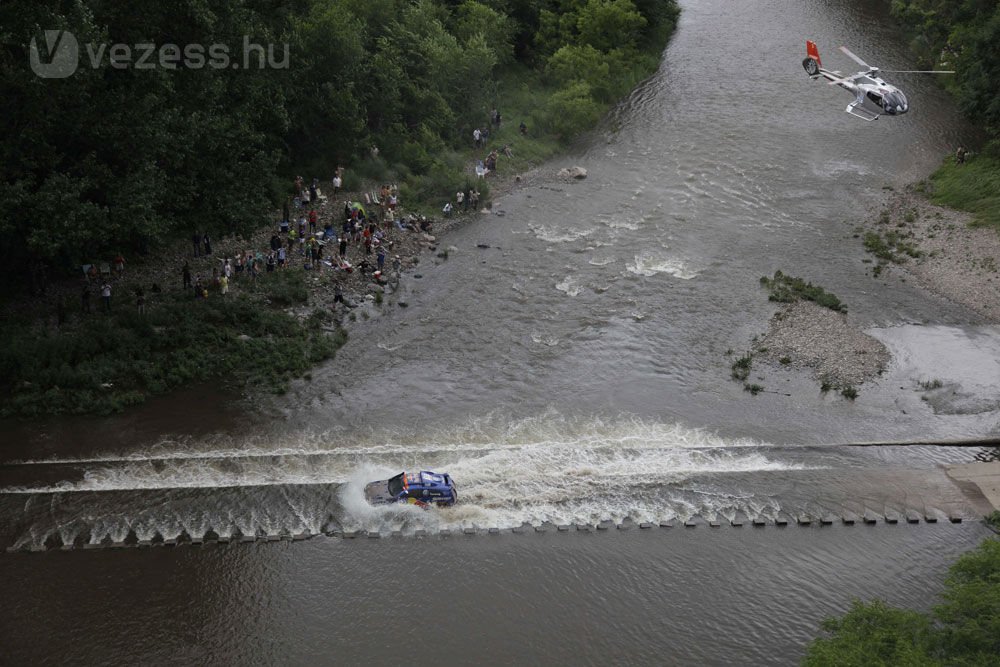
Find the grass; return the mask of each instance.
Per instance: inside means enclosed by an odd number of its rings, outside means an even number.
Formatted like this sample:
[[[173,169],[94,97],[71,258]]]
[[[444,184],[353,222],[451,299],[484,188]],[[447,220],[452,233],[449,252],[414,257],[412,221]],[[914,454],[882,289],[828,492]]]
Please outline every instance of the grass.
[[[932,201],[937,204],[968,212],[973,215],[975,225],[990,227],[1000,232],[1000,158],[976,154],[961,165],[956,164],[954,157],[949,157],[931,177],[933,185]]]
[[[909,258],[920,258],[922,254],[913,243],[909,242],[910,235],[892,229],[884,234],[874,231],[866,232],[864,236],[864,248],[882,262],[890,262],[900,264],[905,262]]]
[[[769,300],[782,303],[790,303],[803,299],[815,302],[819,305],[838,312],[847,312],[847,307],[837,297],[821,288],[799,278],[785,275],[780,271],[776,271],[772,279],[765,276],[760,279],[760,283],[770,291]]]
[[[747,352],[731,364],[731,375],[733,379],[742,382],[747,380],[752,369],[753,357],[752,353]]]
[[[1000,510],[995,510],[990,514],[985,517],[985,520],[988,525],[999,531],[1000,531]]]
[[[187,293],[151,295],[144,317],[122,302],[107,314],[75,315],[60,329],[35,322],[5,322],[0,329],[5,344],[0,350],[0,416],[28,417],[57,414],[111,414],[178,387],[214,379],[236,387],[254,387],[278,393],[287,391],[290,380],[307,372],[314,365],[333,356],[346,339],[345,333],[326,334],[319,326],[329,315],[318,309],[303,321],[267,304],[300,297],[305,291],[302,274],[282,271],[288,276],[279,278],[274,273],[258,283],[258,292],[222,297],[213,291],[208,299],[195,300]]]

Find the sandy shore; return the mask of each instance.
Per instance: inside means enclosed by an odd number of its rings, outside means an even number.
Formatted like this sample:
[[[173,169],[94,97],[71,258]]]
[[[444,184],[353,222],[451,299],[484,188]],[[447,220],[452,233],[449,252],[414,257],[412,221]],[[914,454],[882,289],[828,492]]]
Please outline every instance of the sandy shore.
[[[888,263],[888,270],[906,272],[921,287],[944,298],[963,305],[979,315],[988,323],[1000,323],[1000,234],[991,228],[970,227],[971,218],[969,214],[932,204],[923,193],[911,186],[892,194],[882,210],[865,224],[866,230],[882,234],[892,229],[903,236],[919,250],[919,257],[913,258],[903,255],[901,263]]]

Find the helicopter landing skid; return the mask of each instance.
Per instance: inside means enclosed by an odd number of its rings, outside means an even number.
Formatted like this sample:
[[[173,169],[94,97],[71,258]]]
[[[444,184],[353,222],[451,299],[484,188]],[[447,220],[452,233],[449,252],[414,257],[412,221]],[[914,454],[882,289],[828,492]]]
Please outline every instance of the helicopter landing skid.
[[[878,119],[880,115],[870,112],[857,104],[857,102],[853,102],[848,105],[845,111],[850,114],[870,122]]]

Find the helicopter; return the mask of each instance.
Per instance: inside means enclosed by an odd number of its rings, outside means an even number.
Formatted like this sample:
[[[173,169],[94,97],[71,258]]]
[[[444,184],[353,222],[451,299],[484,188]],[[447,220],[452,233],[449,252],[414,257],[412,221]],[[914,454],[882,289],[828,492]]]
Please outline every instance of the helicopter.
[[[881,114],[893,116],[904,114],[909,110],[907,99],[901,90],[883,80],[879,75],[882,71],[890,73],[916,73],[953,74],[955,71],[935,70],[884,70],[868,64],[845,47],[841,45],[840,50],[867,70],[844,76],[838,71],[823,68],[816,43],[806,40],[807,57],[801,62],[807,74],[814,80],[822,77],[828,80],[830,85],[837,85],[854,94],[856,98],[846,108],[846,112],[867,121],[877,120]]]

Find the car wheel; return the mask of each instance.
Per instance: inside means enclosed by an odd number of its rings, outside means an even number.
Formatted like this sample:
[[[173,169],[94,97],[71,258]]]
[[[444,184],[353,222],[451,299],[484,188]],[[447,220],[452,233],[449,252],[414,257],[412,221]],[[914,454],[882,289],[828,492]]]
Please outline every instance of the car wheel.
[[[815,76],[819,74],[819,65],[816,60],[810,57],[804,59],[802,64],[806,72],[810,76]]]

